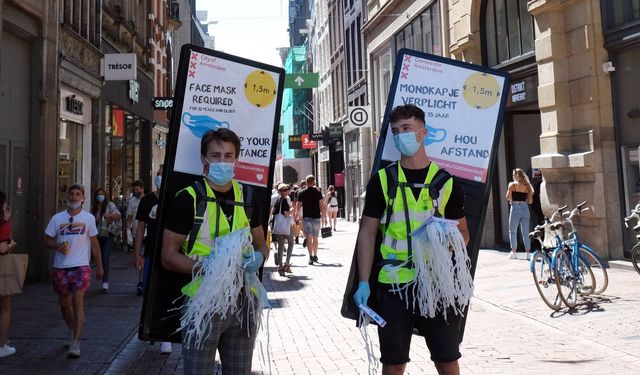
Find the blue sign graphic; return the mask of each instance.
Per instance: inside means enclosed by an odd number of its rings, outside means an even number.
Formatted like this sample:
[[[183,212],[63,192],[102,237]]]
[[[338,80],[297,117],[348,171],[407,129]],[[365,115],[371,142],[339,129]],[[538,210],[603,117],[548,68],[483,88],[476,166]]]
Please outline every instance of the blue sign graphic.
[[[185,112],[182,117],[182,121],[185,126],[198,138],[202,138],[205,133],[210,130],[216,130],[222,127],[227,129],[230,127],[228,122],[224,121],[220,121],[206,115],[193,115],[188,112]]]

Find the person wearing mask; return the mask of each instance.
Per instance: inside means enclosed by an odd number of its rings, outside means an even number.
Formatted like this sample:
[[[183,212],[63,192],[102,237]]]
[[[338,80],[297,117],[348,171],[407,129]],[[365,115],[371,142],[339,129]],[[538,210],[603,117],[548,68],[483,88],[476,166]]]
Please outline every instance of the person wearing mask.
[[[102,280],[102,292],[107,293],[109,289],[110,263],[110,257],[114,244],[114,234],[108,230],[113,222],[121,219],[120,212],[113,202],[108,199],[103,188],[98,188],[94,193],[94,200],[91,208],[91,212],[94,216],[96,220],[96,226],[98,230],[98,241],[100,246],[102,262],[104,273]]]
[[[59,303],[62,315],[69,329],[69,340],[65,344],[69,349],[67,358],[80,358],[80,340],[84,323],[84,295],[90,285],[91,274],[90,259],[91,254],[96,265],[96,278],[99,282],[103,276],[103,269],[94,215],[82,210],[82,206],[85,199],[85,191],[83,185],[75,184],[69,187],[68,194],[67,209],[54,215],[50,220],[45,230],[45,247],[55,250],[53,265],[53,287],[59,298]]]
[[[469,235],[464,209],[464,191],[455,178],[448,176],[441,189],[437,203],[432,199],[428,188],[440,170],[439,166],[428,157],[423,143],[428,131],[425,125],[425,114],[419,107],[409,104],[394,108],[389,115],[389,123],[395,145],[401,155],[400,160],[374,174],[368,184],[361,226],[357,238],[357,262],[359,277],[358,288],[354,296],[356,306],[368,305],[369,298],[375,299],[376,312],[386,320],[386,325],[378,328],[383,374],[403,374],[409,357],[412,334],[416,329],[425,339],[438,374],[459,374],[459,351],[458,326],[461,317],[449,307],[447,311],[437,310],[433,317],[417,308],[424,302],[416,296],[416,267],[411,256],[418,251],[422,254],[435,249],[413,249],[418,245],[411,234],[430,218],[442,216],[447,219],[457,221],[458,234],[460,242],[468,243]],[[369,284],[371,280],[377,282],[372,297]],[[388,200],[391,189],[396,189],[395,198]],[[377,234],[382,234],[381,244],[376,243]],[[451,275],[441,275],[433,278],[443,279]],[[436,268],[433,272],[448,272],[440,268]],[[433,292],[426,298],[433,302]],[[376,256],[381,261],[374,265]],[[406,294],[400,290],[412,290]],[[452,251],[465,251],[456,248]]]
[[[201,160],[204,179],[178,192],[169,209],[168,219],[163,233],[162,248],[162,265],[167,270],[191,275],[202,271],[198,277],[182,288],[186,300],[185,307],[198,292],[206,295],[230,293],[228,290],[216,290],[217,285],[200,286],[203,278],[212,276],[204,268],[193,269],[207,261],[223,265],[240,262],[240,267],[225,267],[226,274],[213,277],[230,279],[243,278],[244,282],[239,295],[230,298],[232,311],[223,316],[215,313],[209,322],[190,320],[182,330],[182,349],[185,374],[214,374],[216,355],[219,351],[223,372],[230,374],[250,374],[258,323],[255,311],[251,312],[250,306],[255,306],[259,303],[253,294],[254,287],[247,284],[246,279],[258,279],[256,274],[269,254],[257,202],[245,202],[242,187],[234,178],[234,169],[240,153],[240,140],[234,132],[224,127],[206,132],[201,139]],[[217,239],[227,237],[250,243],[248,248],[236,249],[224,248],[227,252],[211,246]],[[196,209],[202,199],[206,200],[203,221],[194,233]],[[204,323],[209,328],[206,333],[199,337],[189,334]],[[188,311],[188,307],[182,311],[183,322]],[[252,213],[248,215],[249,207],[253,207]],[[234,257],[240,253],[243,260]]]
[[[138,225],[138,222],[136,218],[136,215],[140,201],[144,196],[144,182],[140,180],[135,180],[132,185],[132,194],[127,203],[126,219],[127,237],[127,251],[133,251],[133,248],[135,241],[136,230]]]
[[[517,240],[518,228],[520,228],[526,254],[526,260],[530,259],[531,242],[528,235],[530,231],[530,213],[529,206],[533,201],[534,190],[527,176],[522,169],[516,168],[512,172],[513,181],[509,183],[506,195],[506,199],[510,202],[511,206],[509,218],[509,232],[511,251],[508,256],[508,259],[518,259],[516,254],[518,242]]]
[[[0,191],[0,257],[11,253],[15,248],[15,243],[11,237],[11,226],[10,222],[11,210],[7,203],[7,197],[4,192]],[[16,353],[16,349],[13,347],[8,345],[8,332],[10,324],[11,306],[11,296],[0,296],[0,358],[6,357]]]

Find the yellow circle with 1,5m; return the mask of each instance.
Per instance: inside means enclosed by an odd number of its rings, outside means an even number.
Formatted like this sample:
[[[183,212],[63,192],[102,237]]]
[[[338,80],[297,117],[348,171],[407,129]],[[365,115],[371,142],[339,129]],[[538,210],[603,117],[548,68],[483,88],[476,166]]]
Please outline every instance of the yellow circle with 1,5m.
[[[244,92],[247,99],[251,104],[257,107],[262,108],[266,107],[272,103],[276,97],[277,92],[276,89],[276,83],[271,75],[263,70],[255,70],[248,75],[245,81],[244,88]]]
[[[471,106],[477,109],[486,109],[492,107],[500,99],[500,87],[496,78],[490,74],[477,72],[472,74],[465,80],[463,88],[463,96],[466,102]]]

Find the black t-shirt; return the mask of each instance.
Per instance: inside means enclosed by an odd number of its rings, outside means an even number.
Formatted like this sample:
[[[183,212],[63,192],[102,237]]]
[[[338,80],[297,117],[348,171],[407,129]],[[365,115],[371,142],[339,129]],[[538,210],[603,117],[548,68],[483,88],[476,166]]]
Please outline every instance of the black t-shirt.
[[[366,192],[365,206],[363,210],[363,215],[374,218],[382,219],[387,205],[380,181],[379,173],[376,173],[369,181]],[[462,186],[454,176],[453,181],[452,192],[445,208],[445,218],[455,220],[459,219],[465,216],[464,209],[464,191]],[[408,183],[424,183],[429,169],[429,167],[421,169],[412,169],[402,168],[405,176]],[[411,189],[416,199],[418,199],[421,189],[412,187]]]
[[[192,196],[186,191],[181,191],[173,200],[165,227],[173,232],[184,235],[188,235],[192,228],[195,214],[194,209],[194,202]],[[234,201],[234,189],[232,188],[225,192],[221,192],[215,191],[214,193],[220,205],[220,207],[230,226],[233,226],[233,221],[234,205],[226,203],[226,201]],[[253,228],[261,226],[259,207],[255,201],[251,203],[252,210],[252,214],[250,218],[250,227]]]
[[[298,192],[297,200],[302,203],[303,217],[306,218],[321,218],[320,202],[323,198],[322,193],[314,187],[308,187]]]
[[[274,206],[274,210],[273,215],[280,213],[280,214],[286,211],[290,211],[291,207],[289,206],[288,199],[286,198],[281,197],[275,202]]]
[[[157,211],[157,207],[159,200],[155,193],[151,193],[145,195],[140,201],[135,219],[140,222],[144,222],[146,225],[146,235],[144,238],[143,242],[145,246],[144,257],[150,257],[155,250],[156,242],[156,233],[158,224]]]

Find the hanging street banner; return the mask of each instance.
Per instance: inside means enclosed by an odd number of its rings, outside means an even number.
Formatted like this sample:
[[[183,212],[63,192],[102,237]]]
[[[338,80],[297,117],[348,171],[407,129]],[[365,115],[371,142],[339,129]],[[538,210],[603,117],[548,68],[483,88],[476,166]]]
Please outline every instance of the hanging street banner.
[[[390,93],[391,107],[407,104],[414,104],[424,111],[428,134],[424,141],[424,146],[430,159],[456,176],[478,182],[486,182],[491,153],[491,147],[496,135],[497,121],[502,109],[501,103],[505,100],[508,93],[507,79],[503,76],[409,54],[405,54],[402,60],[398,80]],[[398,160],[400,155],[394,145],[391,129],[387,129],[382,159],[389,161]]]
[[[273,146],[273,121],[279,109],[276,105],[279,77],[276,73],[215,56],[200,53],[193,51],[189,58],[189,66],[182,105],[177,150],[174,171],[198,175],[202,173],[200,161],[200,139],[206,131],[223,127],[231,129],[241,138],[241,148],[239,159],[236,165],[235,176],[240,182],[264,187],[271,172],[269,166]]]
[[[298,89],[302,89],[317,88],[319,80],[319,73],[289,73],[285,75],[285,80],[284,87],[287,88]]]
[[[401,48],[397,55],[392,81],[381,128],[379,141],[371,173],[375,173],[389,164],[400,159],[400,155],[395,146],[388,120],[390,111],[399,105],[413,104],[425,111],[425,124],[429,134],[423,139],[428,158],[457,177],[465,192],[464,210],[470,237],[467,249],[471,262],[471,276],[475,273],[485,215],[491,189],[490,184],[495,163],[508,94],[509,82],[508,73],[421,52]],[[354,251],[349,280],[345,290],[341,312],[344,317],[357,320],[358,310],[353,299],[359,280],[356,252]],[[463,336],[466,319],[462,318],[458,328],[460,341]],[[468,316],[465,310],[464,317]]]
[[[240,153],[235,169],[235,179],[241,182],[246,207],[259,215],[266,233],[276,154],[284,80],[284,69],[197,46],[187,44],[182,47],[179,63],[175,94],[174,98],[159,98],[153,105],[172,108],[160,195],[157,211],[158,227],[156,249],[144,249],[151,252],[152,264],[148,287],[145,292],[139,328],[139,339],[147,341],[165,341],[180,342],[180,334],[176,332],[179,326],[179,309],[183,302],[181,288],[191,280],[191,275],[171,272],[161,267],[162,230],[165,226],[172,202],[177,192],[193,184],[194,180],[203,179],[203,170],[200,152],[201,139],[206,132],[224,127],[233,130],[241,140]],[[168,99],[175,99],[170,104]]]

